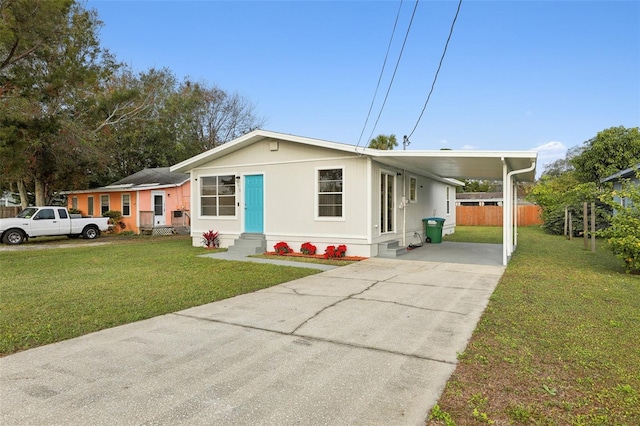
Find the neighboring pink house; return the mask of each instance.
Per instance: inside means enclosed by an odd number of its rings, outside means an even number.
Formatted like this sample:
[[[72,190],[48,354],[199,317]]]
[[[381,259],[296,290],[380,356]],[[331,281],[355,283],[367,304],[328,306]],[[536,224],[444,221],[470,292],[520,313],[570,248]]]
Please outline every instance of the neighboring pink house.
[[[137,233],[146,232],[167,233],[190,226],[189,214],[190,210],[190,183],[188,174],[177,172],[170,172],[169,167],[145,169],[107,186],[93,189],[64,192],[68,201],[68,207],[80,210],[83,216],[94,217],[103,215],[106,211],[115,210],[121,213],[125,229]]]

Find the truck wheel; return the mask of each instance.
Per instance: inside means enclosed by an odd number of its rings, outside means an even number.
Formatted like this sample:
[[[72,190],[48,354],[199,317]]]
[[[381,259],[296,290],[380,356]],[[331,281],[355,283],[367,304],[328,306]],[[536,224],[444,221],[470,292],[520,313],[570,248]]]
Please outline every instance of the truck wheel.
[[[86,227],[85,227],[82,233],[83,237],[86,239],[93,239],[97,238],[99,234],[99,230],[96,227],[92,226],[88,226]]]
[[[3,240],[5,244],[15,245],[20,244],[25,240],[25,236],[23,232],[21,230],[17,229],[10,229],[4,233]]]

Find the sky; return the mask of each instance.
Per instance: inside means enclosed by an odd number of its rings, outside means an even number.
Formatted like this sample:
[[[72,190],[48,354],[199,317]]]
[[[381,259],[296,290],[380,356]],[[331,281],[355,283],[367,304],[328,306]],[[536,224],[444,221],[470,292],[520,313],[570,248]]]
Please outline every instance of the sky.
[[[402,150],[403,135],[411,135],[408,150],[538,150],[538,176],[546,164],[565,156],[567,149],[580,145],[601,131],[612,126],[640,127],[640,1],[463,1],[430,99],[421,117],[458,5],[458,1],[395,1],[173,1],[89,0],[85,6],[96,10],[103,25],[100,31],[101,45],[138,72],[167,67],[180,79],[188,78],[240,95],[252,104],[267,130],[362,146],[379,134],[395,134]],[[384,74],[380,77],[389,47]]]

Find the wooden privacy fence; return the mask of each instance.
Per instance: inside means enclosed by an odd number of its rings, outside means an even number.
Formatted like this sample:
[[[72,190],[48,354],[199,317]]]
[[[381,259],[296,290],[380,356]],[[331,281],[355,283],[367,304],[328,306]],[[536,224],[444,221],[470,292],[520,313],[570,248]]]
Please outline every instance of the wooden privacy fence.
[[[2,206],[4,207],[0,207],[0,218],[11,218],[16,216],[22,209],[20,206]]]
[[[502,206],[456,206],[456,224],[468,226],[502,226],[503,222],[503,210]],[[517,214],[518,216],[518,226],[541,225],[543,222],[541,218],[541,208],[536,205],[519,205]]]

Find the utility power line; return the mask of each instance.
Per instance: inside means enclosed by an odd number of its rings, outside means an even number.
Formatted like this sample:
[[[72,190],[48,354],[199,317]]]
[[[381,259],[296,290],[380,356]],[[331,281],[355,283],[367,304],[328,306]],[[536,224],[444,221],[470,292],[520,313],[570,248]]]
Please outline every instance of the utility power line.
[[[413,129],[408,136],[404,136],[408,140],[412,136],[418,126],[427,106],[434,89],[441,67],[446,54],[449,42],[451,38],[458,15],[462,4],[462,0],[459,0],[458,6],[453,20],[451,25],[449,34],[438,66],[429,92],[423,108]]]
[[[401,10],[403,1],[401,0],[399,6],[390,39],[384,60],[375,91],[373,96],[369,110],[364,124],[359,138],[356,146],[359,146],[363,135],[369,120],[371,113],[377,94],[384,72],[394,36]]]
[[[402,47],[399,54],[393,74],[386,93],[383,103],[381,107],[378,115],[370,134],[369,139],[370,140],[374,132],[384,108],[389,95],[389,93],[393,84],[396,73],[406,44],[411,27],[419,2],[419,0],[416,0],[412,15],[403,42]]]

